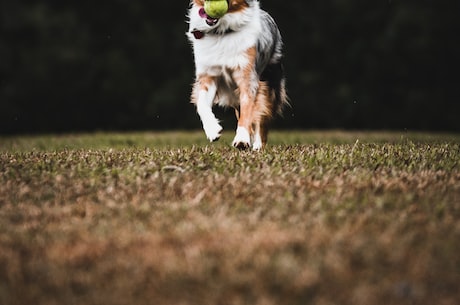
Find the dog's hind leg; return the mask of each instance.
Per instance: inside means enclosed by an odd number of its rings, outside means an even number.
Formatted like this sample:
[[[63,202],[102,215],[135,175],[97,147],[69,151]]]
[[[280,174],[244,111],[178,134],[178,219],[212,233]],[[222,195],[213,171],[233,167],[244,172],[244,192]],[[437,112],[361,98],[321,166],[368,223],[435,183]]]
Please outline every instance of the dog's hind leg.
[[[212,77],[206,76],[199,76],[194,85],[192,96],[192,103],[196,103],[197,111],[202,122],[203,128],[207,137],[211,142],[215,141],[219,139],[221,135],[222,128],[217,119],[212,111],[213,104],[216,97],[217,89],[215,81]]]
[[[256,151],[262,149],[264,143],[262,139],[262,127],[259,121],[258,123],[254,124],[254,131],[253,140],[252,149]]]
[[[255,109],[253,112],[253,137],[252,150],[260,150],[266,145],[268,136],[268,123],[272,116],[272,105],[270,101],[269,93],[269,89],[266,82],[261,81],[259,84],[259,88],[257,94],[255,105]]]

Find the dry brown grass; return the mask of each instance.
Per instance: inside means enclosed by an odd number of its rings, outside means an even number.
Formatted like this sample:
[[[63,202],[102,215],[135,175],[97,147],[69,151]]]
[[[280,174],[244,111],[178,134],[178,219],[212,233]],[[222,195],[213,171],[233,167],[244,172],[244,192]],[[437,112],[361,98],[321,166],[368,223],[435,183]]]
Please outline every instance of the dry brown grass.
[[[70,142],[64,137],[7,138],[0,141],[0,304],[350,304],[458,304],[460,300],[460,145],[457,136],[417,135],[411,138],[393,134],[337,133],[275,133],[271,140],[276,144],[259,153],[241,152],[222,144],[181,147],[180,142],[155,142],[155,135],[121,135],[71,136],[78,141]],[[184,134],[183,138],[190,142],[196,134]]]

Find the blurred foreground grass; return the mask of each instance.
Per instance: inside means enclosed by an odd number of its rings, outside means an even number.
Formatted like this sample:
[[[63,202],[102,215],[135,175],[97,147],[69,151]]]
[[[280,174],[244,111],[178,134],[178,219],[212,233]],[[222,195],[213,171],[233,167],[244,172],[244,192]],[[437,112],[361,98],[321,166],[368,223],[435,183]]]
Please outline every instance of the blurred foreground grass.
[[[439,304],[458,304],[460,300],[460,142],[459,135],[411,133],[332,132],[272,132],[268,148],[258,153],[237,151],[229,147],[232,134],[225,134],[220,143],[207,144],[201,132],[99,134],[0,138],[0,304]]]

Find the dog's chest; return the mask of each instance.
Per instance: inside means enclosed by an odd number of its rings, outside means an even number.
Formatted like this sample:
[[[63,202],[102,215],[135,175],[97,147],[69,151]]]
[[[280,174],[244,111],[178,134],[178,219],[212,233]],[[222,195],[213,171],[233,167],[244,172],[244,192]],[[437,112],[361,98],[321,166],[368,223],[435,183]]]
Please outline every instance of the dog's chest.
[[[233,33],[220,37],[208,36],[194,42],[194,49],[197,72],[204,73],[208,72],[203,70],[212,70],[215,72],[219,72],[217,67],[233,69],[246,67],[249,63],[249,60],[247,54],[247,50],[256,44],[256,39],[250,35],[246,36],[241,33]]]

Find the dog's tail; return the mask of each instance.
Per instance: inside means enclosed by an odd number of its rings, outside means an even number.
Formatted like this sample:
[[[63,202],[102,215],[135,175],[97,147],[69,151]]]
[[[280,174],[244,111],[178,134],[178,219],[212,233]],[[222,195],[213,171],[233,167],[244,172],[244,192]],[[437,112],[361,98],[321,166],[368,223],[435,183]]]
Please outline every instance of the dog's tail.
[[[283,44],[280,32],[273,18],[269,14],[264,11],[261,11],[261,17],[263,30],[258,40],[257,49],[258,47],[258,57],[256,63],[256,68],[261,77],[261,81],[266,82],[269,92],[269,96],[272,107],[272,114],[278,113],[277,114],[281,115],[284,108],[289,105],[289,100],[286,91],[286,81],[284,75],[284,71],[282,63],[282,50]]]
[[[273,113],[277,113],[278,115],[282,115],[283,110],[286,106],[290,106],[288,96],[286,90],[286,81],[284,75],[284,71],[283,66],[281,62],[270,64],[266,67],[261,76],[261,80],[266,82],[268,86],[269,92],[269,97],[273,108],[272,109]]]

